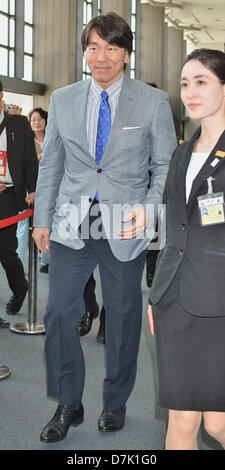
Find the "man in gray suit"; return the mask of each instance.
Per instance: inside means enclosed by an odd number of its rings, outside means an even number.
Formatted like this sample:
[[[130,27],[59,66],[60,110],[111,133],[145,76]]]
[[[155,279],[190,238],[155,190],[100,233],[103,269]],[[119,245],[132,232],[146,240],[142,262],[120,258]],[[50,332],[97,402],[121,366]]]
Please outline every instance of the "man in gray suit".
[[[172,152],[176,145],[173,121],[166,93],[127,77],[123,72],[132,52],[132,33],[127,23],[114,12],[93,18],[85,28],[81,37],[83,51],[92,75],[91,79],[70,85],[56,91],[52,94],[42,160],[40,164],[36,196],[33,236],[38,248],[45,253],[51,247],[48,308],[45,318],[46,334],[46,353],[48,380],[48,394],[59,401],[56,413],[41,432],[41,441],[49,443],[64,439],[70,426],[76,426],[83,421],[83,411],[82,398],[84,382],[84,359],[76,326],[84,312],[83,289],[94,268],[99,265],[104,306],[106,311],[106,376],[103,389],[103,410],[98,422],[99,431],[116,431],[124,427],[126,403],[134,385],[141,328],[142,306],[141,282],[147,247],[154,234],[154,220],[157,216],[158,205],[162,202],[162,194]],[[147,187],[151,170],[151,187]]]

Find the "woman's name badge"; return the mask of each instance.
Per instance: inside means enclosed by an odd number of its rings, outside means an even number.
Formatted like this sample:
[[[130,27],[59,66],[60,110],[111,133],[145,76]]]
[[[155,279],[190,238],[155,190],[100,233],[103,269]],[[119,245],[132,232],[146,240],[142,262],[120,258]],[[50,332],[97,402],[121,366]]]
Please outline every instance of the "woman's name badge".
[[[4,176],[6,175],[7,161],[7,152],[5,151],[0,151],[0,176]]]
[[[216,178],[209,177],[207,180],[208,184],[208,194],[198,197],[198,204],[200,219],[200,223],[202,227],[206,226],[224,223],[225,221],[225,213],[224,196],[223,192],[213,193],[212,181]]]

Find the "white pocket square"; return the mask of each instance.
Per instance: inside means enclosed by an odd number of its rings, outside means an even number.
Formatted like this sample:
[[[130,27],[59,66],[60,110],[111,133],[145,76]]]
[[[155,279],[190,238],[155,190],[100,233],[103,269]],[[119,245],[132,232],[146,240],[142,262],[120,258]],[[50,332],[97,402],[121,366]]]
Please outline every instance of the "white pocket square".
[[[141,126],[132,126],[130,127],[123,127],[123,130],[128,130],[139,129],[143,127]]]

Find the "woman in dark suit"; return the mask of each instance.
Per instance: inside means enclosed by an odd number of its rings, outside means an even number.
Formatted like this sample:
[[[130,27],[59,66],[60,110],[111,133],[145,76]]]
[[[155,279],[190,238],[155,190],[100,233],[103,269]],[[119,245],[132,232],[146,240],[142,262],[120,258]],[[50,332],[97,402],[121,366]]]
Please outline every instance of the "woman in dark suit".
[[[224,204],[225,194],[225,54],[219,51],[203,49],[192,52],[186,59],[181,74],[181,98],[191,117],[201,121],[201,125],[190,140],[177,148],[174,152],[165,187],[165,200],[167,212],[167,240],[165,248],[160,254],[152,287],[150,291],[149,320],[152,334],[156,333],[156,341],[159,377],[159,393],[161,406],[169,408],[169,421],[166,440],[166,449],[197,449],[197,437],[202,417],[207,432],[219,441],[225,449],[225,208]]]
[[[0,220],[13,216],[26,209],[28,205],[33,204],[38,168],[33,136],[28,122],[26,117],[14,114],[4,114],[3,92],[3,86],[0,81],[0,122],[3,128],[0,138],[0,149],[2,157],[0,167]],[[27,292],[28,284],[25,278],[24,269],[21,261],[16,253],[17,245],[16,231],[17,225],[13,225],[0,229],[0,261],[6,273],[9,286],[13,294],[6,306],[6,312],[9,314],[15,314],[20,310]]]

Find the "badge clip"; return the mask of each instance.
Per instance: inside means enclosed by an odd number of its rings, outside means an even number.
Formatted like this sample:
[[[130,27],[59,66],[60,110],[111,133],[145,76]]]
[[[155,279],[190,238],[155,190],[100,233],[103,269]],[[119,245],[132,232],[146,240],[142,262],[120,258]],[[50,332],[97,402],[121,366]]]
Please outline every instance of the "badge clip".
[[[213,188],[212,181],[213,181],[216,179],[210,176],[211,177],[207,178],[208,188],[208,194],[213,194]]]

